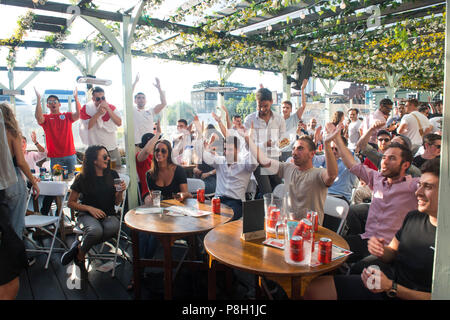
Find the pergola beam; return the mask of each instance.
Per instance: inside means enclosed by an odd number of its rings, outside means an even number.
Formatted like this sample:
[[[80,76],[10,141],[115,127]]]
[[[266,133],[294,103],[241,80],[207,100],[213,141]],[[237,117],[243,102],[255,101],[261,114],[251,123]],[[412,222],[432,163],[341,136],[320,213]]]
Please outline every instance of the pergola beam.
[[[43,72],[43,71],[50,72],[55,72],[59,71],[59,68],[51,67],[36,67],[32,68],[28,67],[15,67],[14,66],[13,71],[27,71],[36,72],[34,71]],[[0,71],[7,71],[10,70],[6,67],[1,66],[0,69]]]
[[[437,6],[409,12],[402,12],[394,16],[388,15],[380,19],[380,26],[392,24],[401,21],[405,19],[421,18],[427,16],[431,14],[441,13],[445,6],[443,5],[437,5]],[[294,44],[306,41],[318,39],[309,34],[313,32],[306,32],[287,42],[287,44]],[[368,20],[368,16],[364,16],[364,18],[358,17],[351,20],[344,24],[336,25],[336,24],[324,27],[323,29],[326,30],[345,25],[355,25],[355,29],[357,27],[359,22]],[[326,36],[332,36],[340,34],[340,31],[332,31]],[[354,29],[358,32],[359,30]],[[366,28],[366,26],[363,27]]]

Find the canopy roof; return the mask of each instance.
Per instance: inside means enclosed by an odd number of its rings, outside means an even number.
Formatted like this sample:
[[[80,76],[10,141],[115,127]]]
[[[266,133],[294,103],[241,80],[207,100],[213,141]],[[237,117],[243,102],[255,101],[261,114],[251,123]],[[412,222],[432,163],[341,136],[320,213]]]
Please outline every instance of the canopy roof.
[[[314,57],[313,76],[368,84],[428,90],[441,90],[443,86],[445,22],[445,0],[284,0],[250,1],[226,0],[180,0],[174,1],[150,0],[145,2],[145,6],[136,28],[133,54],[181,61],[213,64],[254,69],[264,71],[281,72],[286,69],[283,58],[288,49],[300,63],[307,53]],[[2,0],[3,5],[21,7],[23,18],[19,19],[20,27],[4,25],[11,35],[0,40],[0,45],[8,47],[8,67],[18,66],[14,58],[16,51],[9,48],[22,46],[41,47],[34,58],[26,62],[29,67],[35,67],[42,64],[46,49],[53,46],[69,49],[82,49],[87,40],[96,43],[96,49],[104,54],[111,50],[106,41],[95,29],[78,17],[68,29],[67,22],[73,15],[70,6],[79,6],[81,14],[104,19],[109,28],[118,34],[123,14],[129,14],[139,1],[83,0],[76,3],[69,1],[52,2],[43,0]],[[402,75],[397,83],[388,83],[388,75]],[[54,60],[46,65],[54,68],[56,64]],[[0,5],[0,17],[5,6]]]

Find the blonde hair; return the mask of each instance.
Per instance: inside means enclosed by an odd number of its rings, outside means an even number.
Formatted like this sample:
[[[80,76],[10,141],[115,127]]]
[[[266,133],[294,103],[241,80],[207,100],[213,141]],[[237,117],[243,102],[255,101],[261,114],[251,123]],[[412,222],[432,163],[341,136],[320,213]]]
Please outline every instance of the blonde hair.
[[[1,102],[0,105],[0,109],[3,114],[4,121],[6,130],[15,138],[19,136],[21,136],[21,132],[19,128],[18,123],[16,119],[13,111],[10,106],[8,102]]]

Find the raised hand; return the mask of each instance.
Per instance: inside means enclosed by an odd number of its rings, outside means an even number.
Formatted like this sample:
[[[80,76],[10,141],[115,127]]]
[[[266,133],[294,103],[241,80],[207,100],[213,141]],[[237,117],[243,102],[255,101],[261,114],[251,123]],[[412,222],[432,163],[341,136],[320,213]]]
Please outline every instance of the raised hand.
[[[308,82],[308,78],[304,79],[302,83],[301,90],[304,90],[306,87]]]
[[[40,94],[34,86],[34,90],[36,95],[37,101],[41,102],[40,101],[41,99],[41,95]]]
[[[36,144],[37,140],[36,134],[35,131],[32,131],[31,135],[31,139],[34,144]]]
[[[214,119],[216,122],[220,122],[220,117],[218,117],[218,115],[216,113],[212,112],[211,114]]]
[[[371,129],[379,129],[384,126],[386,125],[386,121],[377,120],[372,124]]]
[[[326,135],[324,139],[324,142],[330,142],[340,134],[343,127],[342,123],[340,124],[336,127],[333,123],[330,122],[325,125],[325,129]]]
[[[161,90],[160,84],[160,80],[156,77],[155,78],[155,82],[157,82],[153,85],[159,90]]]
[[[76,86],[73,92],[73,96],[75,101],[78,101],[78,91]]]

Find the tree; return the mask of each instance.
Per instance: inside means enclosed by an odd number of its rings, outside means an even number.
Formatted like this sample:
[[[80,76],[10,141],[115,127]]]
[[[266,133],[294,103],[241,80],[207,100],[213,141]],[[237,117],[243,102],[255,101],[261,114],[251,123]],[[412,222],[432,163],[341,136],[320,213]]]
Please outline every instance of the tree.
[[[175,103],[168,106],[166,110],[167,114],[168,125],[176,125],[178,120],[181,119],[185,119],[189,124],[193,119],[192,113],[196,114],[195,113],[193,108],[191,104],[183,101],[179,101]],[[178,114],[178,109],[179,111],[179,117]]]
[[[236,109],[236,113],[240,115],[243,119],[248,115],[256,111],[256,100],[255,95],[256,94],[252,93],[243,98],[242,98],[240,102],[237,104]]]

